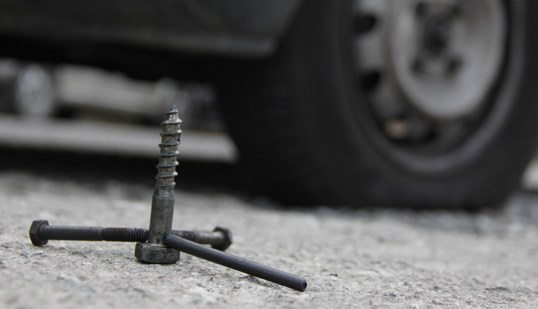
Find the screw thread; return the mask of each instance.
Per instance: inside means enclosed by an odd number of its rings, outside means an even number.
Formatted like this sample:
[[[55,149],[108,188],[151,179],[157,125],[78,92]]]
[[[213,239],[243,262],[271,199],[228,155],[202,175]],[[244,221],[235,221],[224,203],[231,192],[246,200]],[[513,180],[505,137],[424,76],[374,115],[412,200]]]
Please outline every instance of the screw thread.
[[[161,137],[159,161],[156,167],[157,169],[156,182],[152,202],[152,206],[148,239],[148,243],[161,246],[166,235],[171,231],[172,227],[175,197],[174,196],[174,188],[175,184],[174,179],[177,175],[176,171],[178,150],[181,132],[180,127],[181,121],[178,115],[178,110],[174,105],[171,110],[166,113],[166,119],[161,124]],[[141,253],[145,250],[141,247]]]
[[[161,133],[161,142],[159,145],[160,149],[159,162],[157,166],[156,187],[166,187],[173,188],[175,185],[174,179],[177,175],[176,166],[179,165],[177,158],[181,132],[180,125],[182,122],[178,115],[178,110],[176,106],[173,106],[171,110],[165,114],[167,119],[161,123],[162,128]]]
[[[147,230],[142,228],[131,228],[111,227],[103,228],[101,236],[102,236],[102,240],[109,241],[116,241],[137,242],[142,242],[146,241],[147,237]]]

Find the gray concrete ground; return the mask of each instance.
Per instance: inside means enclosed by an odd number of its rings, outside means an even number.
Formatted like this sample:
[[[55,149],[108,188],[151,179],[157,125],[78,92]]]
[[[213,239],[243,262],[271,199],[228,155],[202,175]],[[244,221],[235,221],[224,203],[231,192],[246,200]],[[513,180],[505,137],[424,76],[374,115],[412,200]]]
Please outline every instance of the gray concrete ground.
[[[138,264],[133,256],[134,244],[117,243],[51,242],[46,247],[33,247],[28,238],[28,227],[33,219],[48,219],[51,224],[147,227],[152,188],[128,182],[111,181],[94,184],[57,179],[20,172],[2,172],[0,176],[0,196],[2,215],[0,226],[0,308],[157,308],[161,306],[184,307],[322,307],[332,308],[353,307],[461,307],[538,308],[538,195],[520,194],[513,197],[503,211],[472,214],[446,211],[417,213],[405,210],[337,210],[321,207],[310,210],[284,210],[263,200],[248,200],[224,193],[177,190],[175,228],[211,229],[215,225],[228,226],[234,233],[236,239],[229,252],[307,277],[309,285],[305,292],[301,293],[260,280],[184,254],[178,264],[166,266]]]

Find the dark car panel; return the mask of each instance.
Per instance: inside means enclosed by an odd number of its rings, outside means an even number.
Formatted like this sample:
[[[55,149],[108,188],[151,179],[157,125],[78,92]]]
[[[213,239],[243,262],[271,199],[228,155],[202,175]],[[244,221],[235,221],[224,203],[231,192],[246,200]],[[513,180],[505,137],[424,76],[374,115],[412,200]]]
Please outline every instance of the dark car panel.
[[[61,42],[108,43],[119,43],[174,51],[236,55],[256,57],[268,55],[274,50],[277,38],[282,35],[298,6],[300,0],[275,0],[271,1],[233,0],[222,1],[218,0],[144,0],[122,1],[96,0],[91,1],[77,0],[68,1],[56,0],[2,0],[0,4],[0,36],[14,36],[18,38],[37,39],[51,39]]]

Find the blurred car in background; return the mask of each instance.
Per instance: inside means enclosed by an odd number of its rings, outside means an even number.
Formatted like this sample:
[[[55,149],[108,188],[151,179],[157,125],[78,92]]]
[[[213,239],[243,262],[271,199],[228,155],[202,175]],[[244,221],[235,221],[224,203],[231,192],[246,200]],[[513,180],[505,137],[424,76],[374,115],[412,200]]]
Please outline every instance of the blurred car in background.
[[[174,105],[180,106],[182,116],[190,119],[186,126],[207,129],[217,129],[221,127],[218,122],[218,115],[212,111],[215,98],[211,88],[200,84],[179,84],[167,77],[154,82],[135,80],[116,72],[107,72],[90,67],[66,65],[55,66],[32,63],[21,63],[12,59],[2,59],[0,63],[0,111],[35,119],[45,119],[63,115],[77,114],[79,118],[109,118],[115,121],[120,119],[153,123],[159,123],[164,112]]]
[[[538,48],[533,32],[537,27],[538,2],[527,0],[467,0],[288,0],[256,1],[244,0],[110,1],[2,0],[0,4],[0,56],[38,62],[83,64],[121,72],[129,76],[155,81],[166,75],[176,79],[213,84],[229,131],[259,191],[285,203],[344,205],[382,205],[421,208],[476,208],[499,205],[518,184],[522,172],[535,149],[538,131],[536,78],[538,66],[534,56]],[[160,112],[156,103],[147,113]]]

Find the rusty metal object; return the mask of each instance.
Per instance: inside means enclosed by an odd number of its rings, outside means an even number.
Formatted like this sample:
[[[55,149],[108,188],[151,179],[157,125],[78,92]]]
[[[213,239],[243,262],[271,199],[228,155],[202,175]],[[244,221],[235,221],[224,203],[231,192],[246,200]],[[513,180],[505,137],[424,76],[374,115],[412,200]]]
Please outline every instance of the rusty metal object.
[[[174,192],[178,149],[181,131],[177,108],[173,107],[167,114],[167,118],[162,124],[159,163],[157,169],[156,183],[153,196],[149,230],[137,228],[106,227],[52,226],[45,220],[34,220],[29,231],[31,242],[36,246],[45,245],[49,239],[107,241],[136,241],[135,256],[140,262],[147,263],[172,264],[179,260],[180,251],[202,258],[227,267],[303,292],[307,286],[306,279],[220,251],[228,248],[232,242],[232,235],[228,229],[221,227],[216,227],[213,232],[181,231],[172,231],[172,225],[175,199]],[[213,249],[201,245],[198,243],[211,244]]]
[[[179,259],[179,252],[171,248],[164,246],[164,238],[171,232],[173,219],[174,205],[175,201],[174,190],[175,185],[174,178],[177,176],[176,167],[179,163],[177,162],[178,148],[181,132],[180,127],[181,121],[178,116],[178,109],[174,106],[170,111],[166,113],[167,118],[162,124],[159,162],[157,166],[157,171],[156,182],[152,202],[149,232],[147,243],[137,243],[135,251],[135,255],[138,260],[142,262],[149,263],[168,264],[177,262]]]
[[[47,220],[34,220],[30,228],[30,237],[34,246],[43,246],[50,240],[70,240],[105,241],[142,242],[137,244],[135,256],[141,257],[142,262],[158,260],[165,264],[176,259],[176,252],[181,251],[216,263],[240,271],[301,291],[306,288],[306,282],[303,278],[228,254],[223,254],[215,249],[224,250],[232,243],[230,230],[222,227],[216,227],[213,232],[201,231],[171,231],[165,239],[166,246],[152,245],[145,243],[149,235],[149,231],[141,228],[105,227],[57,226],[50,226]],[[211,244],[214,249],[204,247],[199,244]],[[172,251],[171,247],[177,249]]]
[[[148,238],[149,230],[141,228],[113,227],[91,227],[69,226],[50,226],[48,220],[34,220],[31,225],[29,233],[32,244],[36,246],[42,246],[47,244],[49,240],[99,241],[132,242],[146,242]],[[209,245],[216,249],[224,251],[231,245],[231,233],[228,229],[220,227],[216,227],[213,232],[207,231],[172,230],[171,234],[200,244]]]
[[[218,243],[211,244],[211,246],[215,249],[222,251],[224,251],[233,243],[232,234],[230,230],[224,227],[217,226],[213,231],[213,233],[219,233],[223,235],[224,237],[223,241]],[[200,242],[193,240],[194,241],[198,243],[200,243]],[[188,239],[187,237],[183,237],[183,238]]]

